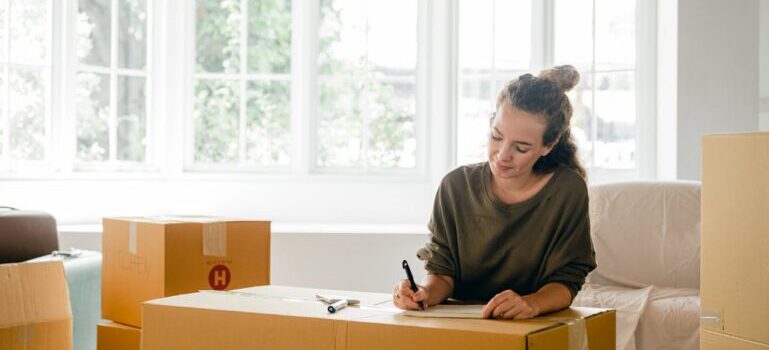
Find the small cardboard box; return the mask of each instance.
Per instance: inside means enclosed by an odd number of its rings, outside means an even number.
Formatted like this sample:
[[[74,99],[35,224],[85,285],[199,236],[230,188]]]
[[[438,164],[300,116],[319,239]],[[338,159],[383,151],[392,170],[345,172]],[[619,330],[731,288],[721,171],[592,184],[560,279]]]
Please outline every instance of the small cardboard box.
[[[97,324],[97,350],[140,350],[141,334],[141,329],[124,325],[118,323],[107,321]]]
[[[766,298],[769,294],[769,132],[711,135],[702,137],[702,173],[701,298],[701,329],[769,346],[769,303]],[[706,338],[700,340],[704,348]]]
[[[587,339],[590,349],[615,349],[615,314],[612,310],[579,308],[572,308],[531,320],[519,321],[421,318],[404,316],[392,307],[390,294],[337,291],[271,286],[264,286],[228,292],[202,292],[149,301],[143,304],[144,325],[142,339],[142,350],[179,349],[213,349],[228,350],[252,348],[267,349],[327,349],[331,350],[410,349],[428,350],[433,349],[570,349],[570,341]],[[344,295],[361,301],[361,307],[350,306],[332,314],[328,313],[324,305],[313,299],[316,294]]]
[[[68,290],[62,262],[58,261],[34,262],[0,265],[0,349],[9,350],[59,349],[68,350],[72,349],[72,318],[70,307]]]
[[[148,300],[206,289],[225,290],[270,284],[270,222],[233,220],[209,217],[155,217],[151,218],[104,218],[103,223],[103,237],[102,318],[128,325],[141,328],[141,302]]]

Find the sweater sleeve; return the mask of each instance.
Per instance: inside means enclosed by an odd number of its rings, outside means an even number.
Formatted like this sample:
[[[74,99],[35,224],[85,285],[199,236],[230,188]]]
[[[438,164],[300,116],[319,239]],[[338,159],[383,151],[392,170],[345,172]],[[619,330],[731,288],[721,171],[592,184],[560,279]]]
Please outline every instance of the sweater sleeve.
[[[449,191],[444,181],[441,185],[436,194],[433,210],[428,226],[430,233],[429,237],[424,249],[426,253],[423,254],[426,262],[425,267],[428,273],[438,275],[448,275],[456,280],[457,268],[457,263],[454,258],[451,247],[453,246],[451,236],[455,231],[454,217],[453,217]]]
[[[596,268],[595,255],[590,234],[589,209],[589,201],[586,187],[583,183],[577,192],[565,207],[562,224],[549,257],[545,261],[545,269],[548,273],[544,279],[542,285],[555,282],[566,286],[569,290],[573,299],[582,287],[589,272]]]

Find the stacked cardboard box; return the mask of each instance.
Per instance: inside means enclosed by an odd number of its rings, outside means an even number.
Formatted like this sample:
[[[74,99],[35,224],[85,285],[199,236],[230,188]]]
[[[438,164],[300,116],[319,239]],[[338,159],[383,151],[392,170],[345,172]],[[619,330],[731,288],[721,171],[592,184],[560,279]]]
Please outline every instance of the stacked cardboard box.
[[[103,233],[102,318],[121,324],[108,323],[99,326],[98,339],[99,349],[137,349],[138,339],[142,325],[141,304],[149,300],[202,290],[225,290],[270,284],[270,221],[229,220],[213,217],[173,217],[115,218],[104,218],[103,223]]]
[[[28,350],[43,349],[72,350],[72,320],[67,283],[65,277],[62,261],[51,261],[49,262],[31,262],[15,264],[0,264],[0,350]]]
[[[769,133],[756,133],[709,135],[702,138],[702,189],[701,296],[701,349],[769,349],[769,304],[766,299],[769,294]]]
[[[392,306],[390,294],[368,293],[270,286],[263,286],[227,292],[205,292],[188,294],[150,301],[143,305],[144,327],[142,337],[142,350],[180,349],[193,350],[213,349],[224,350],[247,349],[327,349],[331,350],[382,349],[475,349],[589,349],[615,349],[615,313],[611,310],[583,308],[572,308],[526,321],[421,318],[405,316]],[[316,294],[339,295],[360,300],[361,306],[349,306],[331,315],[325,305],[315,300]]]

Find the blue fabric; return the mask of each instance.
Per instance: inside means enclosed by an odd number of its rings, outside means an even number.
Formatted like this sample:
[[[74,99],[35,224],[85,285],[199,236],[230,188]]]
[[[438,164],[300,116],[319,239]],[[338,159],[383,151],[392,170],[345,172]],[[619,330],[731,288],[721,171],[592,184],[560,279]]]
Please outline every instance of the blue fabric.
[[[101,319],[101,289],[102,255],[98,252],[78,250],[78,256],[54,255],[47,255],[30,261],[63,261],[69,292],[70,301],[73,317],[73,350],[96,350],[96,325]]]

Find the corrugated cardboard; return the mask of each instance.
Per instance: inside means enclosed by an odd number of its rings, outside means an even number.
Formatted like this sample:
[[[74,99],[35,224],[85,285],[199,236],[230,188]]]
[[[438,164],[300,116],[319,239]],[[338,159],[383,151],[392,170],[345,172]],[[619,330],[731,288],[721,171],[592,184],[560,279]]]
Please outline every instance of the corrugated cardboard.
[[[97,325],[97,350],[140,350],[141,334],[141,329],[120,324],[113,322],[105,321]]]
[[[0,265],[0,349],[9,350],[61,349],[66,350],[72,349],[72,322],[67,285],[62,262],[52,261]]]
[[[701,344],[700,349],[703,350],[769,350],[769,345],[758,343],[727,335],[722,333],[705,330],[701,330],[700,334]]]
[[[769,252],[769,133],[746,133],[740,134],[706,135],[702,140],[702,180],[701,303],[703,329],[722,333],[754,342],[769,344]]]
[[[148,300],[206,289],[231,289],[270,284],[270,221],[229,221],[216,218],[176,217],[161,218],[104,218],[103,223],[103,263],[102,314],[105,319],[141,328],[141,302]]]
[[[337,291],[271,286],[241,289],[233,293],[220,293],[208,292],[188,294],[146,302],[143,306],[144,325],[142,339],[142,350],[178,349],[242,349],[246,348],[363,350],[368,349],[514,349],[569,349],[569,329],[565,321],[584,317],[590,349],[613,349],[615,345],[615,315],[613,310],[573,308],[532,320],[515,321],[465,319],[434,319],[403,316],[392,307],[390,294]],[[313,299],[316,294],[344,295],[361,301],[361,307],[348,307],[334,314],[329,314],[324,305]]]

